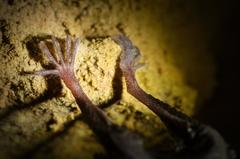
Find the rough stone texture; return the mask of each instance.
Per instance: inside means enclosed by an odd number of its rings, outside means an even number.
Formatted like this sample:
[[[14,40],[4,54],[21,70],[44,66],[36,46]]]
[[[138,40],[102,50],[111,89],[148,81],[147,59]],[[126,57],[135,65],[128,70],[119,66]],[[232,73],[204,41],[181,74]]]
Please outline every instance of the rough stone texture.
[[[0,5],[0,66],[1,70],[0,79],[0,158],[12,159],[26,154],[34,158],[92,158],[97,154],[104,153],[104,149],[97,141],[95,136],[85,123],[78,119],[80,112],[70,92],[59,79],[30,76],[24,73],[34,71],[49,67],[47,60],[37,47],[38,42],[42,40],[49,41],[51,34],[63,41],[67,33],[82,38],[80,48],[75,66],[76,74],[85,92],[94,103],[103,107],[113,122],[138,132],[144,136],[149,146],[161,140],[164,132],[163,125],[157,117],[135,99],[127,93],[124,81],[121,76],[118,65],[120,49],[108,36],[122,33],[128,35],[133,42],[141,50],[144,67],[137,72],[137,78],[141,87],[149,93],[158,98],[176,107],[189,115],[193,115],[197,107],[211,95],[215,82],[215,72],[214,61],[210,54],[208,47],[212,34],[212,26],[218,22],[212,21],[212,25],[206,25],[214,16],[214,11],[210,12],[208,18],[201,11],[210,9],[204,8],[205,2],[197,2],[178,0],[167,1],[163,0],[122,0],[62,0],[54,1],[40,0],[36,1],[28,0],[1,0]]]

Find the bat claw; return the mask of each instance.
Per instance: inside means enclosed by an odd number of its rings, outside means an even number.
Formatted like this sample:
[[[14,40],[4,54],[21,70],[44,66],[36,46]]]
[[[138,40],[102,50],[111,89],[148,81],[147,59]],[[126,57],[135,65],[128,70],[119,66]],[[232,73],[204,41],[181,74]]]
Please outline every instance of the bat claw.
[[[143,66],[142,64],[139,64],[139,60],[141,57],[141,55],[139,49],[133,45],[130,39],[125,36],[121,35],[117,36],[113,36],[112,38],[116,43],[120,45],[121,49],[123,50],[121,56],[120,67],[122,70],[127,72],[130,71],[134,73],[136,70]]]
[[[65,56],[64,57],[63,50],[61,50],[60,44],[56,37],[53,36],[52,38],[52,42],[54,50],[54,53],[58,55],[59,60],[57,60],[49,50],[46,44],[42,40],[39,44],[39,47],[43,54],[44,53],[48,58],[49,62],[53,63],[53,64],[55,67],[55,69],[51,70],[40,70],[33,73],[33,75],[38,75],[42,76],[51,75],[56,75],[60,76],[63,80],[66,79],[73,77],[74,77],[74,65],[76,56],[78,51],[79,45],[79,38],[75,38],[74,40],[71,40],[71,38],[68,34],[66,38],[65,49]],[[73,42],[73,46],[72,44]]]

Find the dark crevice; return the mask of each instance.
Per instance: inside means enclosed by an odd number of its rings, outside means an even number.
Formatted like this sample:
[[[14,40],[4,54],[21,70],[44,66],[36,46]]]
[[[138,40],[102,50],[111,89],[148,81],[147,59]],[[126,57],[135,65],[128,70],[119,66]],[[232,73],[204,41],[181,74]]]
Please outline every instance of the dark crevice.
[[[117,29],[121,34],[126,35],[126,33],[124,29],[124,25],[122,23],[118,23],[116,26]]]
[[[89,41],[97,40],[101,40],[109,37],[110,36],[86,36],[85,38]]]
[[[5,44],[10,44],[10,40],[8,30],[9,30],[9,26],[6,21],[7,20],[1,19],[0,20],[0,30],[2,33],[2,43]]]
[[[8,5],[12,6],[13,4],[14,6],[14,0],[8,0]]]
[[[64,31],[66,35],[71,35],[70,31],[65,22],[62,22],[62,26],[64,27]]]

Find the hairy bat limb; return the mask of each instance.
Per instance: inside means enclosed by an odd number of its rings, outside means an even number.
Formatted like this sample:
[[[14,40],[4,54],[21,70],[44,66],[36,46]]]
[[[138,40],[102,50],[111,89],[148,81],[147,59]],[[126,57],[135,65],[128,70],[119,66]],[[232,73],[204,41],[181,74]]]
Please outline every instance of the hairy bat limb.
[[[135,71],[140,67],[137,63],[140,56],[140,52],[138,48],[133,45],[130,39],[122,35],[111,37],[115,42],[119,44],[122,50],[120,65],[122,71],[125,78],[128,92],[137,99],[144,104],[158,116],[164,123],[169,130],[171,134],[178,138],[182,141],[180,145],[175,149],[180,149],[177,153],[169,154],[167,157],[162,154],[158,154],[162,158],[175,158],[196,159],[194,158],[203,159],[228,159],[235,158],[231,154],[229,150],[227,145],[222,137],[217,131],[210,127],[200,123],[199,122],[180,112],[166,103],[162,101],[155,98],[140,88],[136,80],[135,75]]]
[[[104,145],[106,149],[113,158],[140,159],[149,159],[151,158],[144,149],[142,141],[138,135],[124,128],[118,126],[110,121],[102,110],[93,104],[87,96],[83,91],[78,81],[75,76],[74,71],[74,64],[75,58],[77,54],[79,46],[79,39],[75,38],[72,43],[71,36],[67,36],[65,43],[65,55],[63,52],[58,41],[55,37],[52,37],[52,40],[54,51],[57,55],[58,58],[55,58],[49,50],[44,41],[40,42],[39,47],[43,53],[47,56],[49,61],[55,66],[55,69],[49,70],[43,70],[37,71],[33,74],[42,76],[51,75],[56,75],[60,77],[68,88],[70,89],[77,103],[81,110],[85,120],[99,138],[100,142]]]

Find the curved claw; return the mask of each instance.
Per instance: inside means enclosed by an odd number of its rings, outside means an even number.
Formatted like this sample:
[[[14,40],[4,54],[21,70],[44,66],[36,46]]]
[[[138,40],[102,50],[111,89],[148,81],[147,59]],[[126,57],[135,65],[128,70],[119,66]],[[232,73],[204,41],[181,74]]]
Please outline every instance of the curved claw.
[[[126,71],[128,70],[132,70],[134,72],[143,65],[138,63],[141,56],[139,49],[135,46],[134,46],[129,38],[123,35],[118,35],[120,36],[113,36],[112,39],[118,44],[119,44],[123,51],[122,51],[120,63],[120,67],[121,69]]]
[[[45,69],[34,72],[34,75],[46,76],[49,75],[55,75],[59,76],[59,71],[57,70],[43,70]]]
[[[56,67],[59,66],[60,66],[50,52],[48,48],[45,43],[46,42],[41,41],[39,44],[39,47],[42,52],[43,53],[48,57],[49,61],[55,65]]]
[[[65,49],[66,55],[65,62],[69,63],[70,61],[69,60],[70,56],[71,44],[71,40],[69,35],[67,35],[65,42]]]
[[[133,45],[130,39],[127,37],[123,35],[116,35],[118,36],[113,36],[111,37],[114,41],[120,45],[122,49],[127,48],[125,49],[129,48],[132,48]]]
[[[43,70],[37,71],[33,74],[35,75],[39,75],[43,76],[50,75],[57,75],[65,79],[69,78],[70,76],[74,76],[74,64],[76,56],[78,51],[79,45],[79,38],[76,38],[73,43],[73,49],[71,52],[71,47],[72,43],[71,38],[69,35],[67,35],[65,44],[66,58],[64,58],[64,54],[62,52],[59,41],[55,38],[57,37],[52,37],[52,40],[54,51],[58,56],[58,57],[60,60],[60,62],[59,63],[49,50],[45,42],[41,41],[39,45],[40,50],[47,56],[49,61],[55,65],[56,69],[52,70]]]
[[[62,53],[60,45],[56,38],[57,37],[52,36],[52,41],[54,48],[55,53],[57,53],[59,60],[60,58],[60,63],[63,64],[64,64],[63,55],[63,53]]]
[[[75,60],[79,47],[79,42],[80,42],[79,38],[76,38],[73,45],[73,52],[72,53],[70,63],[71,61],[71,66],[73,67]]]

